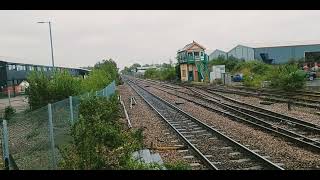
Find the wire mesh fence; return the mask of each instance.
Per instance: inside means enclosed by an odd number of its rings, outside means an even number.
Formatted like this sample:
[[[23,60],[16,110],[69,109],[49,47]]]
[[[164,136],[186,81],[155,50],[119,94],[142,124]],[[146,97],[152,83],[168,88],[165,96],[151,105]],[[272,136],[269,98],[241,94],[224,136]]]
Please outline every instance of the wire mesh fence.
[[[109,97],[115,93],[116,88],[115,81],[114,81],[102,90],[92,93],[86,93],[79,96],[71,97],[55,103],[49,104],[46,106],[30,112],[19,112],[8,121],[7,130],[8,128],[8,141],[9,151],[19,169],[25,170],[32,169],[42,170],[51,169],[58,169],[58,165],[62,158],[59,150],[62,146],[72,142],[71,129],[72,124],[78,120],[80,102],[81,98],[85,98],[92,95]],[[2,133],[2,137],[7,135]],[[3,126],[0,131],[3,132]],[[4,138],[0,141],[2,142]]]
[[[28,101],[25,95],[23,94],[18,94],[15,95],[7,91],[5,92],[0,92],[0,118],[3,118],[4,116],[5,108],[9,106],[13,107],[14,108],[16,112],[21,112],[27,109],[28,109]]]

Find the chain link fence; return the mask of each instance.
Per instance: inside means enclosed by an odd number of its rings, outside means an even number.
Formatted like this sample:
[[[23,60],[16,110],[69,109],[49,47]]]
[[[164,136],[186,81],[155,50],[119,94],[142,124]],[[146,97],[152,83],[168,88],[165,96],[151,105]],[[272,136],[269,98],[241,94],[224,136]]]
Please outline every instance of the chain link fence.
[[[30,170],[34,169],[39,170],[58,169],[58,165],[61,160],[61,156],[59,150],[62,146],[72,142],[71,129],[72,124],[78,120],[79,114],[79,107],[81,98],[85,98],[92,95],[109,97],[115,93],[116,89],[115,80],[107,86],[105,88],[94,93],[86,93],[79,96],[71,97],[60,101],[30,112],[20,112],[14,115],[11,119],[6,122],[7,126],[2,124],[1,128],[2,140],[1,138],[2,150],[2,155],[4,163],[9,158],[9,165],[11,167],[18,166],[16,167],[22,170]],[[5,144],[6,139],[8,139],[8,148]],[[11,160],[8,156],[9,153],[12,156]],[[6,147],[9,152],[6,152]]]
[[[9,106],[10,106],[14,108],[16,112],[21,112],[28,108],[28,101],[25,95],[26,94],[21,94],[21,93],[17,95],[13,95],[11,91],[11,93],[7,91],[5,92],[0,92],[0,118],[4,118],[5,108]]]

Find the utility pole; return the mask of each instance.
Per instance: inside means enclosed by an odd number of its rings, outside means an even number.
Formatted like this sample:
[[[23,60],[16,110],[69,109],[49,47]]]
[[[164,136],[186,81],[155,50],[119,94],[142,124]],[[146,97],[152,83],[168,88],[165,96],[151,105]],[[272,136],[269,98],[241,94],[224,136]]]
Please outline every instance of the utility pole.
[[[53,48],[52,37],[51,26],[51,22],[49,21],[47,22],[37,22],[40,23],[48,23],[49,25],[49,32],[50,38],[51,52],[52,66],[54,70],[54,61]]]

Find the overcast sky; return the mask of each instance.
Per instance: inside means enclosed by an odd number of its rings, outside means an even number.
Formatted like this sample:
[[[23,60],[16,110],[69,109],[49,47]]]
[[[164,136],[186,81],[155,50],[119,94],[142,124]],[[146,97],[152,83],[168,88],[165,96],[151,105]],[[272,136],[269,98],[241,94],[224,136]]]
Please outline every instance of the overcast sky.
[[[215,49],[219,49],[227,51],[239,44],[251,46],[260,46],[277,44],[313,42],[320,42],[320,23],[316,22],[320,19],[320,11],[199,11],[75,11],[0,11],[0,56],[18,58],[17,62],[40,64],[51,64],[49,29],[47,24],[37,24],[36,21],[52,21],[52,29],[55,61],[55,65],[59,66],[76,67],[92,65],[105,58],[113,58],[121,69],[134,63],[147,64],[169,62],[170,57],[175,63],[176,51],[194,40],[208,49],[208,54]]]

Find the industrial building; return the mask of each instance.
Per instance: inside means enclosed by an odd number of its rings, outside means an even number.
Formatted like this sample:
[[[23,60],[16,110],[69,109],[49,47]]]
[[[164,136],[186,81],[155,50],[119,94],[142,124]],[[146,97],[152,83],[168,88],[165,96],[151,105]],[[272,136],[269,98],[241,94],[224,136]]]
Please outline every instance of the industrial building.
[[[297,45],[279,46],[257,47],[251,47],[239,45],[227,52],[222,51],[220,50],[216,50],[211,53],[209,57],[212,59],[222,56],[227,57],[225,58],[233,57],[247,61],[256,60],[261,60],[267,63],[274,64],[281,64],[286,63],[290,60],[294,59],[297,60],[304,59],[306,62],[311,61],[320,61],[320,44],[309,44],[305,45]]]
[[[215,50],[209,55],[209,59],[211,60],[212,59],[217,59],[219,57],[227,58],[227,52],[217,49]]]
[[[206,48],[199,44],[194,41],[192,43],[188,44],[181,49],[177,51],[177,58],[180,68],[181,77],[181,81],[209,81],[209,77],[208,64],[209,57],[205,52]]]
[[[19,89],[19,84],[27,79],[28,74],[33,71],[40,71],[44,72],[48,76],[52,74],[53,72],[53,67],[51,66],[38,65],[32,64],[28,64],[12,62],[6,61],[2,59],[0,59],[0,92],[5,92],[5,93],[9,90],[14,93],[18,93]],[[55,67],[54,67],[55,71],[64,71],[62,70],[68,71],[71,75],[78,76],[83,76],[83,77],[88,74],[89,70],[78,68]]]

